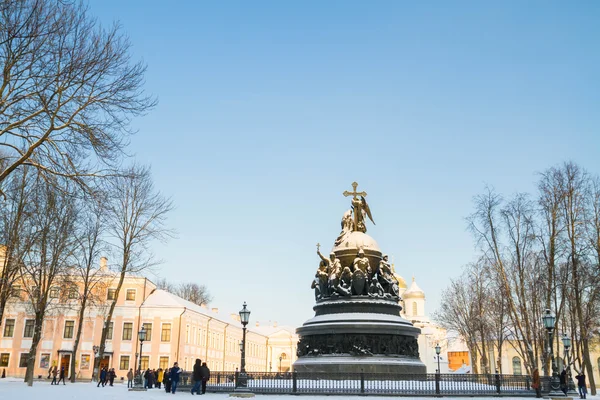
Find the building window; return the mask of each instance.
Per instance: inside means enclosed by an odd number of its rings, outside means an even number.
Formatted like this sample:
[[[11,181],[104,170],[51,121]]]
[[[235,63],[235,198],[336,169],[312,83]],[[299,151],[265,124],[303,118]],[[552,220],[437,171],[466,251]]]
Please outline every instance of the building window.
[[[166,370],[168,367],[169,369],[169,357],[163,356],[162,355],[159,359],[159,368]]]
[[[6,319],[5,321],[4,332],[3,336],[6,337],[13,337],[14,335],[14,333],[15,319]]]
[[[68,294],[68,299],[74,300],[72,299],[78,299],[79,297],[79,293],[77,288],[70,288]]]
[[[68,339],[72,339],[74,335],[74,321],[65,321],[64,333],[63,338]]]
[[[418,303],[414,302],[412,304],[412,310],[413,316],[417,316],[418,315],[418,311],[417,304]]]
[[[60,293],[59,288],[54,287],[50,289],[49,293],[49,297],[53,299],[59,298]]]
[[[512,360],[513,372],[514,375],[522,375],[522,369],[521,360],[520,358],[515,356]]]
[[[120,359],[119,369],[122,370],[128,370],[129,368],[129,363],[130,357],[128,356],[121,356]]]
[[[25,326],[23,336],[25,338],[32,338],[34,333],[34,326],[35,320],[31,319],[27,319],[25,322]]]
[[[107,294],[107,300],[115,300],[116,298],[116,289],[110,289],[109,287]]]
[[[21,286],[19,285],[13,285],[11,289],[13,298],[14,297],[20,298],[22,297],[22,293]]]
[[[166,323],[162,325],[161,336],[161,341],[164,342],[170,342],[171,338],[171,325],[170,323]]]
[[[25,368],[27,367],[28,353],[21,353],[20,355],[19,364],[19,368]]]
[[[0,367],[8,367],[9,361],[10,356],[9,353],[1,353],[0,356]]]
[[[144,371],[147,369],[148,369],[149,363],[149,356],[142,356],[141,359],[141,370]]]
[[[130,301],[134,301],[135,300],[136,290],[134,289],[127,289],[126,294],[126,300]]]
[[[190,336],[190,326],[188,325],[186,325],[186,344],[189,344]]]
[[[113,322],[110,322],[107,327],[107,332],[106,339],[108,340],[112,340],[113,338]]]
[[[145,329],[146,333],[146,337],[145,341],[150,341],[152,337],[152,323],[143,323],[143,328]]]
[[[123,326],[123,331],[122,340],[131,340],[132,338],[132,333],[133,323],[129,322],[125,322]]]

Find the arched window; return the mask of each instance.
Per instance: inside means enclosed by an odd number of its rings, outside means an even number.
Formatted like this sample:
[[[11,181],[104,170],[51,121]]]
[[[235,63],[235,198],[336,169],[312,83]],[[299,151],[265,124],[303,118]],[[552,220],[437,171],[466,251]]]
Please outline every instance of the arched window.
[[[285,353],[281,353],[281,356],[282,360],[288,359],[287,358],[287,354]]]
[[[521,360],[519,357],[515,356],[512,360],[513,374],[516,375],[522,375],[522,367]]]
[[[413,316],[417,316],[418,315],[418,311],[417,304],[418,303],[414,302],[412,304],[412,312]]]

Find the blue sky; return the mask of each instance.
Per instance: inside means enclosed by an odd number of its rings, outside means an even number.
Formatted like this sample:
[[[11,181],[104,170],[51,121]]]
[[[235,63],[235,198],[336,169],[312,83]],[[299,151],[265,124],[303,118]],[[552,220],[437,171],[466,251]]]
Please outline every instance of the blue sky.
[[[177,207],[170,217],[170,225],[178,231],[178,238],[156,248],[156,255],[165,261],[159,274],[173,281],[193,281],[207,285],[214,297],[212,306],[234,313],[247,300],[253,322],[270,320],[297,326],[313,315],[310,283],[318,264],[314,245],[320,241],[327,252],[340,230],[340,219],[350,202],[340,194],[355,180],[367,193],[377,226],[368,228],[383,250],[395,259],[397,271],[408,280],[413,274],[427,295],[429,313],[438,307],[440,291],[476,253],[464,219],[472,210],[472,199],[488,183],[504,194],[535,190],[536,173],[567,159],[599,174],[600,116],[600,45],[600,2],[509,2],[297,1],[247,2],[91,0],[89,9],[105,25],[118,19],[131,39],[134,59],[143,59],[148,65],[146,89],[159,99],[159,106],[133,124],[138,131],[129,150],[139,161],[151,164],[158,189],[172,197]]]

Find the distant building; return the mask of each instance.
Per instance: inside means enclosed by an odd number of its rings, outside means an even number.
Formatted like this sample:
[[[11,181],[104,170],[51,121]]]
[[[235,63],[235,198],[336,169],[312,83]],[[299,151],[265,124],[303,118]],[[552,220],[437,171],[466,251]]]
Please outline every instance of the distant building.
[[[191,370],[196,358],[200,358],[214,371],[233,371],[240,366],[240,344],[242,337],[242,328],[238,314],[225,314],[216,309],[197,305],[156,287],[149,279],[133,276],[127,276],[117,299],[115,311],[109,327],[106,350],[101,365],[115,368],[118,377],[125,376],[130,367],[136,369],[139,349],[138,332],[144,325],[148,338],[143,344],[141,362],[142,368],[168,368],[176,361],[185,370]],[[78,297],[81,287],[74,284],[67,288],[58,286],[50,291],[50,308],[42,327],[42,335],[36,356],[34,376],[47,376],[51,366],[64,366],[69,370],[71,358],[75,356],[77,379],[92,379],[95,354],[93,348],[99,344],[109,304],[114,298],[118,275],[107,270],[105,257],[101,261],[102,285],[98,285],[97,294],[102,301],[86,311],[79,348],[74,355],[73,345],[78,323]],[[31,346],[34,329],[34,320],[28,306],[26,295],[20,286],[16,284],[13,297],[9,303],[3,317],[0,341],[0,371],[5,370],[7,376],[24,377],[26,369],[26,357]],[[296,346],[298,338],[291,327],[277,327],[275,322],[272,326],[248,325],[246,351],[246,371],[288,371],[296,358]],[[69,280],[77,282],[72,275]]]

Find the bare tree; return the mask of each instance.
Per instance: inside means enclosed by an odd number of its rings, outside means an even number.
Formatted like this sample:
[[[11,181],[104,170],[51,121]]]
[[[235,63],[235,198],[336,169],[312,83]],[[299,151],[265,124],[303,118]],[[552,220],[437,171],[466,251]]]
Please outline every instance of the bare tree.
[[[44,182],[38,182],[34,195],[29,199],[35,206],[35,211],[32,215],[32,223],[36,230],[35,242],[27,254],[20,272],[20,279],[27,294],[28,303],[34,316],[34,332],[31,345],[27,359],[27,367],[25,380],[30,387],[33,383],[33,375],[37,348],[42,335],[42,324],[46,315],[50,312],[53,300],[50,294],[52,290],[57,290],[62,283],[58,278],[65,275],[68,268],[71,264],[74,244],[74,229],[76,216],[72,198],[55,189],[56,184],[49,185]]]
[[[102,205],[102,198],[97,198],[86,199],[81,206],[79,221],[75,237],[76,245],[74,257],[76,264],[69,273],[69,278],[74,280],[73,285],[81,289],[78,293],[78,323],[76,329],[70,368],[71,369],[70,378],[71,382],[75,382],[76,376],[76,355],[78,350],[84,323],[86,312],[90,306],[98,305],[100,301],[99,293],[102,293],[106,282],[106,276],[100,269],[96,268],[98,260],[105,249],[105,243],[102,237],[106,228],[104,212]]]
[[[28,184],[31,179],[30,172],[27,168],[11,176],[7,185],[6,197],[5,201],[0,201],[0,327],[2,324],[4,311],[8,302],[12,295],[12,287],[19,278],[24,258],[32,245],[33,234],[31,221],[32,205],[28,200],[33,188]]]
[[[163,241],[172,236],[172,231],[168,230],[165,225],[167,215],[173,207],[171,200],[166,198],[154,189],[149,168],[134,165],[110,181],[109,196],[110,200],[107,205],[108,228],[107,232],[114,250],[120,259],[118,268],[119,280],[115,290],[115,296],[109,307],[99,346],[99,354],[95,361],[95,370],[104,355],[108,327],[111,321],[119,294],[127,274],[138,274],[156,265],[149,245],[155,240]]]
[[[117,23],[108,29],[104,29],[89,15],[86,7],[79,1],[39,0],[3,0],[0,9],[0,66],[3,72],[0,78],[0,149],[4,149],[3,166],[0,170],[0,194],[5,179],[20,166],[30,165],[38,169],[43,176],[60,176],[75,180],[80,185],[86,185],[86,177],[101,175],[105,168],[111,169],[129,140],[131,118],[142,114],[155,105],[155,101],[143,93],[144,64],[130,60],[130,44]]]
[[[198,305],[208,304],[211,302],[212,298],[205,285],[199,285],[195,283],[180,283],[177,287],[175,294],[184,299]]]
[[[481,260],[477,263],[467,265],[459,279],[451,281],[448,287],[442,292],[441,307],[434,313],[433,317],[441,326],[449,331],[457,332],[465,341],[472,358],[471,363],[474,373],[489,373],[488,356],[486,346],[489,336],[485,303],[489,293],[485,288],[487,283],[482,273]],[[477,357],[481,358],[484,371],[479,371],[479,366],[477,362]]]

